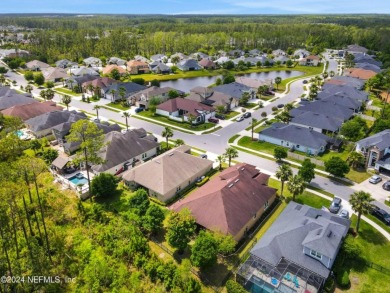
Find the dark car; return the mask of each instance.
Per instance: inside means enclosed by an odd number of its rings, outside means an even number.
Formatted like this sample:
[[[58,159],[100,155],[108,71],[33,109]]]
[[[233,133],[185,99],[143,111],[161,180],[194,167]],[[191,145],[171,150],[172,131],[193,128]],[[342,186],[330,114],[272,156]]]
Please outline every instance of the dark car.
[[[138,113],[144,111],[144,108],[136,108],[135,111],[135,113]]]
[[[278,104],[277,107],[279,108],[283,108],[284,106],[284,104]]]
[[[332,202],[329,208],[329,211],[332,213],[334,213],[337,214],[341,207],[341,199],[337,197],[335,197]]]
[[[303,80],[303,84],[307,84],[309,82],[307,80]]]
[[[225,115],[221,114],[215,114],[215,118],[217,118],[222,120],[226,119]]]
[[[374,205],[372,207],[371,213],[380,220],[385,223],[385,224],[390,226],[390,214],[388,213],[384,210]]]
[[[384,190],[390,191],[390,180],[389,180],[385,182],[382,186]]]
[[[204,159],[207,159],[207,154],[201,154],[200,157]]]
[[[211,117],[211,118],[208,119],[209,122],[214,123],[219,123],[219,119]]]
[[[243,117],[246,118],[247,118],[251,117],[251,113],[249,112],[245,112],[247,113],[244,113]]]

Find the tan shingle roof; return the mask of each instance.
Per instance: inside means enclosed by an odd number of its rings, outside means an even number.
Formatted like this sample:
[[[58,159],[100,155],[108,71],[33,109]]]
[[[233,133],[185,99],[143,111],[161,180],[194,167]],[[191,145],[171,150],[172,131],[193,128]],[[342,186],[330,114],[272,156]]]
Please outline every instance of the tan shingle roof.
[[[346,70],[346,75],[352,77],[358,78],[363,80],[367,80],[376,75],[377,73],[371,70],[367,70],[359,68],[352,68]]]
[[[197,111],[212,111],[215,109],[212,107],[192,100],[181,98],[174,98],[176,99],[171,99],[159,105],[158,104],[158,109],[163,110],[169,112],[174,112],[178,110],[185,110],[187,115],[191,114],[195,116],[199,116],[199,112]]]
[[[56,103],[51,101],[45,101],[47,102],[38,103],[34,103],[21,105],[17,105],[2,111],[1,112],[5,115],[9,116],[18,117],[22,119],[24,121],[37,116],[41,115],[45,113],[51,112],[59,110],[62,110],[62,107],[58,106],[56,106]]]

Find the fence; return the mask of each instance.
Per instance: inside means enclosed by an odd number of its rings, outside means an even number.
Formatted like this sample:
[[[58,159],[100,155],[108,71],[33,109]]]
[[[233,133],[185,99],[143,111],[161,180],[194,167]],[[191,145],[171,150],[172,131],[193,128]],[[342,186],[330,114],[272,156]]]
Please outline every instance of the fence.
[[[288,152],[288,157],[298,160],[303,161],[306,159],[309,159],[310,161],[318,166],[320,166],[324,167],[324,163],[323,161],[312,158],[310,158],[306,156],[291,152]]]
[[[367,266],[385,274],[390,275],[390,269],[383,267],[377,264],[370,262],[366,262]]]

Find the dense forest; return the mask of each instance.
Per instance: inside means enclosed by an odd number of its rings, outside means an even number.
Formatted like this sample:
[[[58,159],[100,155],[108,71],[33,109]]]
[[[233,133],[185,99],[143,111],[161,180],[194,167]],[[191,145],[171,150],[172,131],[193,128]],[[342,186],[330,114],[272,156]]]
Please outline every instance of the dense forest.
[[[0,25],[15,25],[36,29],[31,36],[31,43],[23,46],[43,60],[51,63],[62,58],[66,58],[76,61],[89,56],[102,57],[118,56],[127,59],[131,58],[138,54],[148,56],[158,53],[172,54],[176,52],[182,52],[186,54],[201,51],[212,55],[221,50],[229,50],[236,48],[247,50],[255,48],[266,50],[279,48],[284,49],[305,47],[317,53],[321,52],[323,48],[342,48],[349,44],[358,44],[374,51],[380,51],[386,54],[390,54],[390,17],[386,15],[366,15],[282,16],[174,16],[151,15],[147,16],[123,15],[76,16],[68,15],[3,15],[0,19]]]

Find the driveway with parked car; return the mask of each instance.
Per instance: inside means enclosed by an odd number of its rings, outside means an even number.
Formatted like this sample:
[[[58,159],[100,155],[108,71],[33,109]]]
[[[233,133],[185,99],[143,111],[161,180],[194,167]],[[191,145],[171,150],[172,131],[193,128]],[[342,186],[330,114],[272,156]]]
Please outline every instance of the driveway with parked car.
[[[385,200],[390,197],[390,191],[385,190],[383,186],[384,185],[389,181],[389,177],[385,176],[382,174],[378,175],[375,175],[359,184],[355,184],[352,188],[357,191],[361,190],[367,192],[371,194],[373,198],[380,202],[384,203]],[[380,176],[380,179],[376,178]]]

